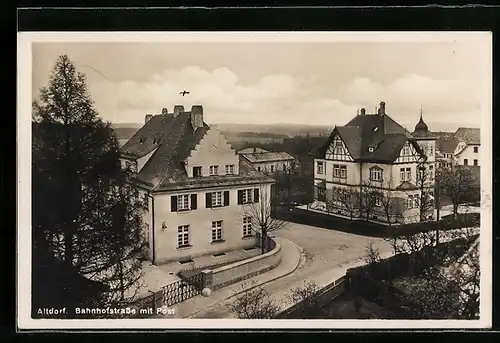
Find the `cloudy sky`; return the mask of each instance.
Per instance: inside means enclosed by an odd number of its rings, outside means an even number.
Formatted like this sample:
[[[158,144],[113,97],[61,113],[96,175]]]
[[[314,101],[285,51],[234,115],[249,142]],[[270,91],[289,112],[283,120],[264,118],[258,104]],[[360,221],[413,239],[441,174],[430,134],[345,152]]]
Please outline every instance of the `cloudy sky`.
[[[47,84],[49,75],[59,55],[67,54],[79,70],[87,75],[89,89],[101,116],[107,120],[119,123],[141,123],[146,113],[160,113],[165,106],[170,112],[177,103],[189,108],[194,104],[204,105],[205,119],[209,124],[226,123],[285,123],[331,125],[343,125],[363,106],[371,114],[380,101],[385,101],[387,113],[406,127],[412,127],[417,123],[422,106],[425,121],[435,130],[453,130],[460,126],[479,127],[484,90],[492,76],[484,65],[488,45],[467,41],[451,40],[447,42],[409,42],[405,43],[343,42],[230,43],[226,42],[210,43],[33,43],[33,97],[37,96],[39,88]],[[185,89],[191,93],[183,97],[178,93]]]

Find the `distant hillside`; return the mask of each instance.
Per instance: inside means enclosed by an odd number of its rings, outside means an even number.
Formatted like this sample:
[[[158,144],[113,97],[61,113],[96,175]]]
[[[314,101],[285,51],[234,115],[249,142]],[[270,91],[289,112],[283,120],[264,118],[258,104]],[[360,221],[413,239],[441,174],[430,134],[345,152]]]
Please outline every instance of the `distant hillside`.
[[[120,127],[116,128],[115,126],[114,130],[119,140],[124,140],[124,139],[128,140],[129,139],[137,132],[139,128],[129,127]]]
[[[222,131],[225,132],[241,133],[245,132],[254,133],[265,133],[275,135],[281,135],[281,138],[287,138],[284,136],[292,137],[298,135],[318,135],[328,133],[330,133],[333,127],[316,125],[307,125],[289,124],[285,123],[281,124],[238,124],[223,123],[211,125]]]

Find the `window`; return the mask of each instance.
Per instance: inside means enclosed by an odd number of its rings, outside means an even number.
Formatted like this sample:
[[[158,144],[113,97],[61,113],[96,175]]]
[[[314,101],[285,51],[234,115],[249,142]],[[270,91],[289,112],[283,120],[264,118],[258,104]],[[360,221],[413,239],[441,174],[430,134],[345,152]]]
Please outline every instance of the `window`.
[[[178,226],[178,247],[185,247],[189,246],[189,225],[180,225],[182,226]]]
[[[430,156],[433,156],[434,152],[434,149],[432,145],[430,145],[429,149],[430,147]]]
[[[214,176],[214,175],[218,175],[218,166],[210,166],[209,169],[209,175]]]
[[[382,206],[381,196],[377,194],[375,196],[375,206]]]
[[[212,242],[222,241],[222,221],[213,221],[212,224]]]
[[[381,181],[382,179],[382,170],[377,168],[374,168],[370,170],[370,179],[374,181]]]
[[[468,165],[468,159],[464,159],[464,165]]]
[[[341,166],[340,169],[340,177],[343,178],[347,178],[347,167],[345,166]]]
[[[193,210],[197,209],[197,194],[183,194],[185,195],[171,196],[171,212],[175,212]]]
[[[237,194],[238,200],[238,205],[246,204],[251,203],[258,203],[259,201],[259,191],[258,187],[253,189],[248,189],[238,190]]]
[[[190,196],[188,195],[179,195],[177,198],[177,209],[178,211],[189,210],[190,208]]]
[[[234,174],[234,165],[226,165],[225,168],[225,174],[230,174],[228,175]]]
[[[202,175],[202,167],[200,166],[195,166],[197,167],[193,167],[193,177],[201,177]]]
[[[324,166],[323,162],[317,162],[317,173],[319,174],[323,174],[324,172]]]
[[[401,181],[405,181],[405,170],[404,168],[400,168],[400,177]]]
[[[283,170],[284,172],[287,168],[286,164],[283,164]]]
[[[271,172],[274,172],[274,165],[271,165]]]
[[[402,151],[402,155],[405,156],[409,155],[409,148],[408,146],[404,146]]]
[[[343,147],[341,142],[337,142],[337,146],[336,144],[334,152],[336,154],[342,154],[343,152]]]
[[[261,171],[261,167],[260,166],[256,169],[260,172]]]
[[[429,177],[431,180],[434,179],[434,170],[433,165],[430,165],[429,168]]]
[[[473,163],[474,166],[478,166],[478,161],[479,160],[475,159],[474,158]]]
[[[244,217],[243,220],[243,237],[248,237],[252,236],[252,217]]]
[[[253,189],[244,189],[246,190],[242,190],[242,200],[243,204],[251,203],[252,201],[252,193]]]
[[[418,208],[419,206],[419,199],[418,195],[414,195],[413,198],[413,208]]]
[[[411,168],[406,168],[406,181],[410,181],[411,179]]]
[[[211,203],[212,207],[218,207],[222,206],[222,192],[220,191],[216,192],[212,192],[211,195]]]
[[[473,149],[474,153],[478,153],[478,147],[474,147]]]
[[[407,207],[408,209],[412,209],[413,207],[413,197],[412,195],[408,195],[407,203]]]
[[[340,178],[340,166],[338,165],[334,165],[334,169],[333,176],[338,178],[339,176]]]

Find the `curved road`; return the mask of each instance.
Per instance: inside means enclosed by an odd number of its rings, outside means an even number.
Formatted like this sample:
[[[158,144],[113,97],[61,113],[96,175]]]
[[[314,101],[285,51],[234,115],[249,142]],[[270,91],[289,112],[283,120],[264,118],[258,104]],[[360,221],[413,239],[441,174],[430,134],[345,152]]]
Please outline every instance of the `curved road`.
[[[286,308],[287,296],[293,289],[303,286],[305,281],[315,281],[318,287],[322,287],[344,275],[347,269],[357,265],[364,264],[363,258],[366,246],[370,241],[374,241],[374,247],[378,248],[382,255],[390,254],[391,250],[390,244],[382,239],[362,236],[321,228],[293,223],[289,223],[287,227],[276,233],[277,236],[291,240],[304,250],[305,261],[291,274],[271,282],[263,286],[279,305]],[[233,318],[229,306],[235,298],[230,298],[202,312],[196,314],[193,318]]]

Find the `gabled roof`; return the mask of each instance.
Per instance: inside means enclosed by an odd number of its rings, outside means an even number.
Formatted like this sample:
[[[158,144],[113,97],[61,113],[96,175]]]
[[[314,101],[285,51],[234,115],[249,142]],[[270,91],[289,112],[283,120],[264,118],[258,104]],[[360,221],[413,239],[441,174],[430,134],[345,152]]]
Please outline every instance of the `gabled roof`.
[[[255,154],[251,153],[245,154],[241,154],[242,156],[252,163],[266,162],[270,162],[287,161],[294,160],[294,157],[289,154],[286,152],[264,152],[262,153],[257,153]]]
[[[468,128],[460,127],[455,133],[453,137],[456,139],[464,141],[466,144],[479,145],[480,143],[480,129],[478,128]]]
[[[202,127],[193,129],[190,112],[181,112],[175,117],[171,114],[153,116],[120,150],[122,156],[137,159],[155,150],[152,155],[137,175],[138,182],[155,191],[171,189],[207,187],[221,185],[226,183],[231,184],[245,182],[268,182],[273,180],[264,175],[245,166],[240,164],[240,175],[217,176],[208,178],[188,178],[184,163],[192,151],[210,129],[205,122]]]
[[[418,187],[414,184],[408,181],[403,181],[400,185],[396,187],[396,190],[411,190],[418,189]]]
[[[377,114],[367,115],[357,115],[344,126],[335,127],[327,140],[310,153],[317,158],[324,158],[327,150],[336,134],[340,136],[346,145],[353,159],[358,162],[367,161],[385,163],[391,163],[399,157],[401,150],[406,142],[410,142],[418,152],[423,153],[415,139],[407,130],[386,114],[381,115]],[[373,151],[369,152],[369,147],[373,147]]]

